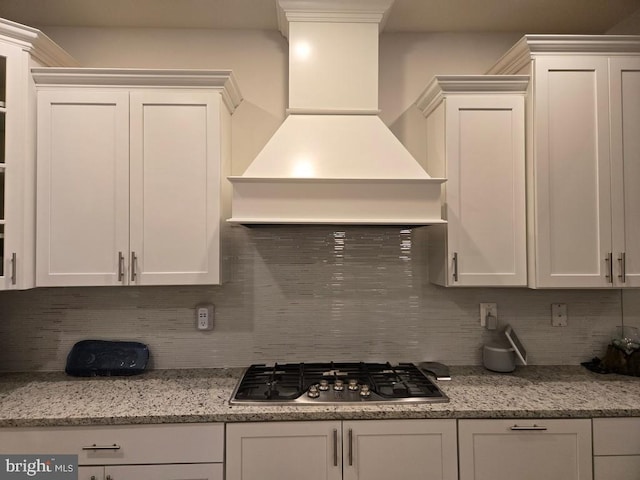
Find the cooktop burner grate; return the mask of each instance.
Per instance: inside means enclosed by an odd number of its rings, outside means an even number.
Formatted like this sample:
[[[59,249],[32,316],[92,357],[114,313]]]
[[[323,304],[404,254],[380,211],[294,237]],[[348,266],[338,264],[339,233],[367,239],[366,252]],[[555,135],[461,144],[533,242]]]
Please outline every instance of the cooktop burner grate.
[[[448,399],[430,378],[412,363],[400,363],[396,365],[385,363],[348,362],[342,363],[329,362],[325,363],[297,363],[275,364],[270,366],[257,364],[248,367],[235,390],[230,403],[235,404],[284,404],[293,403],[310,404],[366,402],[367,403],[406,403],[446,402]]]

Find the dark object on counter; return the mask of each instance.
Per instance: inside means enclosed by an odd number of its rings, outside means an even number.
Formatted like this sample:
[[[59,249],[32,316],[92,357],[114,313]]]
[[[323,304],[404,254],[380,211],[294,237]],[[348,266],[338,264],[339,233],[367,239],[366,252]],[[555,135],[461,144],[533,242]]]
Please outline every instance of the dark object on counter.
[[[597,373],[613,373],[632,376],[640,376],[640,351],[636,351],[630,354],[628,354],[613,345],[608,345],[604,359],[595,358],[588,362],[583,362],[582,365],[586,368]]]
[[[425,372],[430,373],[435,376],[438,381],[451,380],[451,377],[449,369],[447,365],[437,362],[422,362],[418,364],[418,368]]]
[[[149,350],[147,345],[138,342],[120,341],[86,340],[75,343],[68,356],[65,371],[68,375],[85,377],[94,376],[129,376],[142,373],[146,368],[149,358]]]

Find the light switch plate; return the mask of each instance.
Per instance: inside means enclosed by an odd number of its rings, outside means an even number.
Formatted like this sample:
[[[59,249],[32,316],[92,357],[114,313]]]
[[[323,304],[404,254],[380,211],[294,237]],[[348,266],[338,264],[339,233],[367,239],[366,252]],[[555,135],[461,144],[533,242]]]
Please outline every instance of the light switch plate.
[[[552,315],[552,326],[561,327],[567,327],[568,323],[567,304],[555,303],[551,305]]]

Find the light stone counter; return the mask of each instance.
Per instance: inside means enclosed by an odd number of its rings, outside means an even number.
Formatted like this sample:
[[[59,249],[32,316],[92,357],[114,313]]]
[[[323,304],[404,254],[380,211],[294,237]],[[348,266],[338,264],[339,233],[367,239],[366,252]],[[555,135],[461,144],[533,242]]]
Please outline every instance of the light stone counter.
[[[598,375],[578,366],[519,367],[513,374],[495,374],[478,367],[452,367],[452,381],[442,381],[437,383],[450,399],[449,403],[402,405],[306,406],[230,406],[228,401],[241,373],[241,369],[220,369],[153,371],[134,377],[76,378],[60,373],[0,374],[0,427],[197,422],[230,422],[283,420],[372,419],[449,418],[577,418],[629,416],[640,417],[640,378],[615,375]]]

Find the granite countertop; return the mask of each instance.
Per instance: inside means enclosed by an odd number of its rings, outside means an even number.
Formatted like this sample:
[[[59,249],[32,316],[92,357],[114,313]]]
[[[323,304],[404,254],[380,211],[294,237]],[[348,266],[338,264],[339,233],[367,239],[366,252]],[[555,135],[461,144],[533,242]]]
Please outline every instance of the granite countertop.
[[[231,406],[228,401],[243,370],[235,369],[159,370],[132,377],[74,378],[61,373],[0,374],[0,427],[165,423],[186,422],[229,422],[287,420],[372,419],[450,418],[572,418],[640,416],[640,377],[594,374],[579,366],[529,366],[519,368],[512,374],[491,373],[480,367],[452,367],[452,381],[441,381],[437,383],[450,399],[449,403],[390,405],[386,404],[341,406]]]

